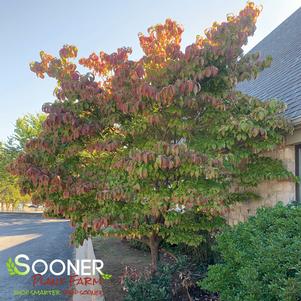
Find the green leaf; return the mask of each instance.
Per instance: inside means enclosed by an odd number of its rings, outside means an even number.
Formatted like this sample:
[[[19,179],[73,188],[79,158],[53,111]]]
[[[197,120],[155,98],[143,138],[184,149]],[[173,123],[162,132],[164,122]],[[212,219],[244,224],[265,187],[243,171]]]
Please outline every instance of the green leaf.
[[[10,276],[13,276],[18,275],[16,272],[15,264],[14,263],[11,258],[12,257],[9,257],[6,263],[7,269]]]

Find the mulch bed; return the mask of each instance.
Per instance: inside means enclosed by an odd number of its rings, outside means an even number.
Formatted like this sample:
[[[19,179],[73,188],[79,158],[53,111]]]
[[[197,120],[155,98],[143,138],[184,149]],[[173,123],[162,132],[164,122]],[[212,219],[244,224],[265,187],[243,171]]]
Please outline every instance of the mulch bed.
[[[123,301],[126,294],[120,283],[120,278],[122,275],[126,266],[133,266],[138,271],[144,272],[146,268],[150,266],[150,258],[148,250],[142,250],[131,247],[127,241],[114,238],[103,238],[97,237],[92,239],[96,258],[103,260],[104,264],[104,272],[112,275],[111,279],[103,281],[103,288],[105,299],[107,301]],[[196,287],[189,291],[191,297],[189,299],[187,292],[184,291],[173,298],[173,301],[218,301],[219,299],[216,294],[210,294],[210,295]],[[172,261],[172,258],[168,258],[163,255],[163,260],[167,262]],[[136,300],[139,301],[148,301],[146,300]]]

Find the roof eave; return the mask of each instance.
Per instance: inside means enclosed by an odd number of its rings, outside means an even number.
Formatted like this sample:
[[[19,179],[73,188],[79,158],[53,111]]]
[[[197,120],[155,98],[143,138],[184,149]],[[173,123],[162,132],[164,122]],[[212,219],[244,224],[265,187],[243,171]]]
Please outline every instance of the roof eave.
[[[292,122],[295,127],[300,126],[301,126],[301,115],[298,116],[290,120],[292,121]]]

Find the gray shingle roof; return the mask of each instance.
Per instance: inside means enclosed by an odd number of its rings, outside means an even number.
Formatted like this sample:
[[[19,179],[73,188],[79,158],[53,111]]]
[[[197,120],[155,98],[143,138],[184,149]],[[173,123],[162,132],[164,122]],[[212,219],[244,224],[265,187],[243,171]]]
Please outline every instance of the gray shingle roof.
[[[250,52],[259,52],[261,57],[271,55],[273,59],[271,67],[266,69],[254,80],[246,81],[239,84],[237,89],[245,93],[257,97],[263,100],[274,98],[285,101],[288,106],[286,114],[289,118],[294,119],[301,116],[301,7],[289,17],[253,48]]]

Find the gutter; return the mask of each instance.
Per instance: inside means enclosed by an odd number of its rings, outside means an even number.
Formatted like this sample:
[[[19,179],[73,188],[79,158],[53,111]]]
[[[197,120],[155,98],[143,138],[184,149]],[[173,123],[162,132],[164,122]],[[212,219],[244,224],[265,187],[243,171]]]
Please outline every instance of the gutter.
[[[300,115],[296,117],[289,120],[291,121],[294,128],[294,131],[292,135],[290,135],[286,136],[286,145],[300,145],[301,143],[301,115]]]
[[[292,119],[291,120],[294,126],[294,127],[298,127],[301,126],[301,115],[298,116]]]

